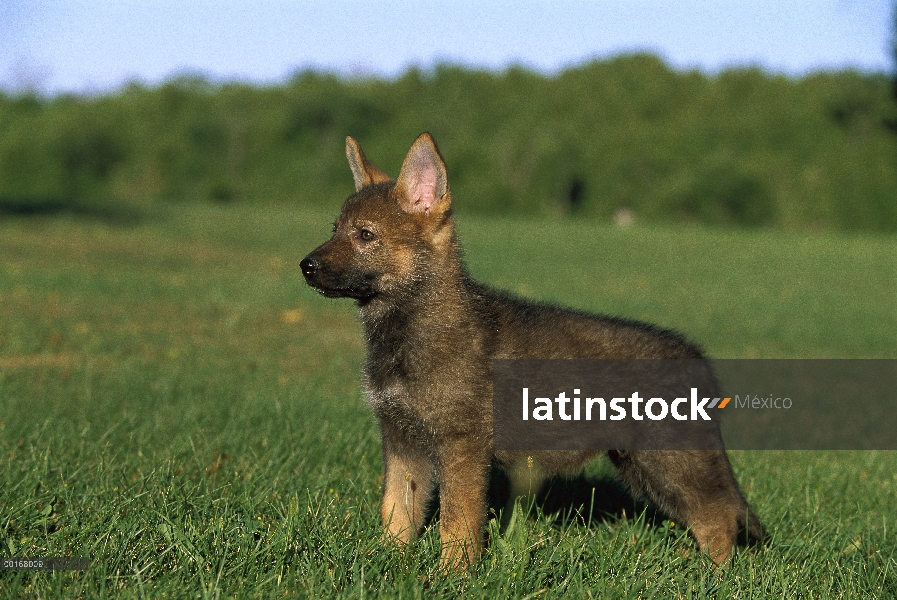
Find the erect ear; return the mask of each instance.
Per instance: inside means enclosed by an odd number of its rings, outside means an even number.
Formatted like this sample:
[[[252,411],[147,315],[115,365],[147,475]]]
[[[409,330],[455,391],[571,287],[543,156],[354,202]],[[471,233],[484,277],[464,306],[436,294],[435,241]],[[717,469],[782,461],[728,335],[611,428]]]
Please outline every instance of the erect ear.
[[[368,161],[356,140],[350,136],[346,137],[346,155],[353,174],[356,192],[367,186],[390,181],[388,176]]]
[[[399,192],[399,200],[402,210],[411,213],[419,213],[444,212],[450,205],[450,199],[445,164],[430,133],[423,133],[415,141],[405,158],[398,178],[396,187]]]

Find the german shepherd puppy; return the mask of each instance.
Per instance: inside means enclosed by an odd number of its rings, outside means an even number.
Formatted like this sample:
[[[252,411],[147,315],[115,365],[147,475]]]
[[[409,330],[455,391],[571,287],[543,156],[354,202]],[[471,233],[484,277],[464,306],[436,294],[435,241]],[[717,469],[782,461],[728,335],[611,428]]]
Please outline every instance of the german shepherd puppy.
[[[580,466],[597,452],[579,451],[506,452],[493,450],[492,363],[497,358],[582,359],[702,358],[700,350],[676,333],[640,323],[528,302],[488,288],[467,275],[456,237],[445,164],[430,133],[424,133],[412,144],[395,182],[369,162],[352,136],[347,138],[346,153],[357,191],[345,201],[331,238],[299,263],[307,283],[326,297],[356,299],[368,349],[363,378],[367,401],[380,421],[385,469],[381,514],[385,531],[398,542],[407,542],[422,531],[428,502],[438,481],[443,564],[454,568],[473,563],[481,549],[490,463],[508,469],[514,492],[526,488],[516,482],[527,463],[526,476],[542,478]],[[688,525],[700,548],[720,564],[729,558],[741,527],[754,539],[761,539],[764,531],[742,497],[725,451],[614,451],[610,457],[634,493],[648,497],[672,518]]]

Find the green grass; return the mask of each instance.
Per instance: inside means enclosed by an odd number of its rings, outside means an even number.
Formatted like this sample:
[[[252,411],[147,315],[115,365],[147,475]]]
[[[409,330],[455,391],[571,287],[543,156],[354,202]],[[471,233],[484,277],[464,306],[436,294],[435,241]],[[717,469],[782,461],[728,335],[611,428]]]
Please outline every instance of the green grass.
[[[275,206],[218,208],[190,206],[159,214],[128,228],[66,218],[0,221],[0,556],[87,556],[92,566],[81,572],[0,571],[1,597],[419,597],[430,596],[565,597],[885,597],[897,595],[897,560],[893,500],[897,495],[897,454],[890,452],[731,452],[745,494],[773,536],[767,547],[739,552],[728,571],[714,572],[681,527],[637,504],[619,501],[607,461],[597,461],[577,481],[581,488],[556,511],[549,501],[500,536],[492,522],[489,547],[472,575],[440,575],[437,525],[404,553],[380,540],[377,510],[382,469],[377,425],[363,403],[358,383],[363,345],[351,302],[321,299],[305,286],[297,261],[328,236],[331,215]],[[682,228],[614,228],[575,221],[533,221],[466,217],[459,228],[475,276],[517,292],[582,308],[649,320],[680,329],[719,357],[894,357],[897,329],[897,239]]]

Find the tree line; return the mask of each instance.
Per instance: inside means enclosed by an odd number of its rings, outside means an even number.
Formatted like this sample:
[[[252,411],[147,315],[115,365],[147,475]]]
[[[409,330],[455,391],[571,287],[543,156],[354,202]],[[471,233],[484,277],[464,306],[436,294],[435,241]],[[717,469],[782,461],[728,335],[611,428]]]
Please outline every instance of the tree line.
[[[178,77],[157,86],[130,84],[111,94],[94,97],[0,94],[0,207],[147,205],[162,202],[289,202],[331,208],[353,190],[344,155],[345,135],[357,137],[371,161],[395,176],[410,142],[423,130],[434,134],[446,159],[456,208],[464,212],[533,215],[561,214],[608,220],[624,213],[642,221],[669,221],[756,227],[897,232],[897,109],[889,76],[848,71],[816,73],[795,79],[754,68],[731,69],[711,76],[697,71],[675,71],[654,55],[638,54],[587,63],[549,76],[515,66],[499,73],[443,64],[427,71],[412,69],[392,80],[303,71],[281,85],[260,87],[237,83],[212,83],[200,77]]]

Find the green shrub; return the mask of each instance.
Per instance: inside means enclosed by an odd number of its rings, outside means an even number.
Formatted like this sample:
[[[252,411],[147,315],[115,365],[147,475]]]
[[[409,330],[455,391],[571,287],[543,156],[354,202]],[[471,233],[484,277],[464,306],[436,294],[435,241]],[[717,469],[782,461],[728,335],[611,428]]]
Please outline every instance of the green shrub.
[[[154,88],[131,84],[114,94],[92,98],[0,95],[0,202],[137,203],[197,201],[288,202],[334,207],[353,190],[343,153],[345,135],[356,136],[373,162],[395,176],[411,140],[426,129],[436,136],[447,162],[457,210],[485,214],[569,214],[606,221],[624,207],[639,220],[668,220],[749,227],[897,232],[897,111],[886,75],[851,72],[816,73],[796,80],[752,68],[729,70],[712,77],[695,71],[677,72],[652,55],[635,55],[588,63],[547,77],[516,66],[500,73],[443,65],[426,72],[413,68],[394,80],[343,77],[304,70],[280,86],[256,87],[236,83],[214,84],[197,77],[179,77]]]

